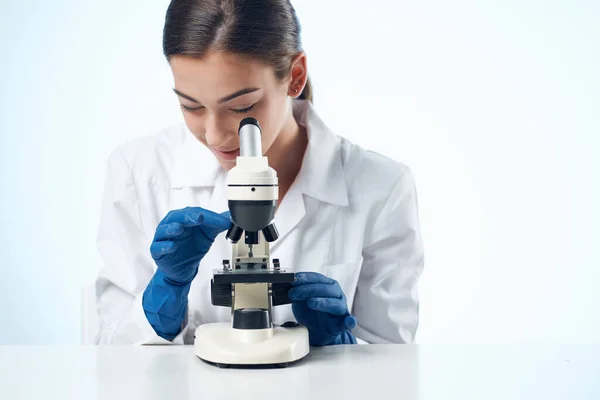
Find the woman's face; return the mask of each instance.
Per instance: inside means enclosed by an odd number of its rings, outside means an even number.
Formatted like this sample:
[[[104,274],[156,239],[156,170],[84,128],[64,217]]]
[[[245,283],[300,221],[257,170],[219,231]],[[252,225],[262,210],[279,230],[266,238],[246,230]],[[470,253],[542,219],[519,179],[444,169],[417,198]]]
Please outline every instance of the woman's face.
[[[258,120],[262,131],[262,141],[263,155],[267,152],[282,129],[289,115],[289,98],[291,78],[281,81],[275,77],[273,68],[254,60],[224,53],[211,53],[201,59],[184,56],[174,56],[169,60],[174,78],[174,89],[179,99],[186,124],[195,137],[210,149],[227,171],[234,166],[239,152],[239,143],[238,130],[240,121],[246,117],[253,117]]]

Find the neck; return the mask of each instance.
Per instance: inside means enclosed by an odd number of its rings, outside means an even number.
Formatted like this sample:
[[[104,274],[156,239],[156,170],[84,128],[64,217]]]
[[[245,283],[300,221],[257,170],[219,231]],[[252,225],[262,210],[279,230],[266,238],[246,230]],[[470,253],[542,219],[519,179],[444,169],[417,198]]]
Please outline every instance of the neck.
[[[282,130],[278,135],[277,138],[266,154],[269,159],[269,163],[274,170],[277,171],[279,183],[280,202],[300,171],[308,141],[305,129],[298,125],[291,111]]]

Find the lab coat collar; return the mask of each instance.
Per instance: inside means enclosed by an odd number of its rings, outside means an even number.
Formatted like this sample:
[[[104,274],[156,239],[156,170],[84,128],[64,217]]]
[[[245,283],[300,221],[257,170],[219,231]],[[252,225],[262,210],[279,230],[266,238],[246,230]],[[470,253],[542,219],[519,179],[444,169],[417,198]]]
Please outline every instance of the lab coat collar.
[[[344,206],[348,205],[348,197],[342,161],[341,139],[332,132],[319,117],[310,102],[298,99],[293,101],[293,114],[298,123],[306,128],[308,143],[301,170],[293,186],[302,193],[324,202]],[[215,156],[200,142],[193,135],[186,127],[185,138],[175,157],[171,184],[173,188],[194,187],[214,187],[220,175],[224,172]]]
[[[323,202],[344,206],[348,205],[348,196],[343,167],[341,139],[328,128],[318,115],[311,103],[306,100],[295,100],[293,104],[293,110],[295,118],[299,124],[305,127],[308,138],[308,143],[301,170],[296,179],[300,190],[305,194]]]

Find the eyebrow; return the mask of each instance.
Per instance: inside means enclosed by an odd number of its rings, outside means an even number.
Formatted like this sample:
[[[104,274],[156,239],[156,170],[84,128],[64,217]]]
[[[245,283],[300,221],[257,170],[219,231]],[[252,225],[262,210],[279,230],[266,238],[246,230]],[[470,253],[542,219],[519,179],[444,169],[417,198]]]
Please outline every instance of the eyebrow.
[[[218,105],[232,100],[243,95],[251,93],[259,90],[259,88],[255,88],[249,87],[250,88],[245,88],[237,91],[218,100]],[[181,97],[196,103],[200,104],[200,102],[193,98],[181,92],[176,89],[173,89],[174,92]]]
[[[198,101],[191,97],[187,95],[182,93],[176,89],[173,89],[174,92],[179,96],[191,101],[199,104],[199,101]]]

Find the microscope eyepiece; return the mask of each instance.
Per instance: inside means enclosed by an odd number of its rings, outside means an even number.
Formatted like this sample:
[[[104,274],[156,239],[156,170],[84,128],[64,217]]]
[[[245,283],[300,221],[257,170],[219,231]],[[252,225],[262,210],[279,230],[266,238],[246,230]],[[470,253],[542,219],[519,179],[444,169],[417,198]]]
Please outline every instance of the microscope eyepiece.
[[[250,124],[254,125],[260,129],[261,129],[258,120],[252,117],[247,117],[243,119],[242,119],[239,125],[238,132],[240,131],[243,126]]]
[[[240,157],[262,157],[261,140],[262,133],[258,122],[255,118],[247,117],[240,122],[239,134],[240,142]]]

